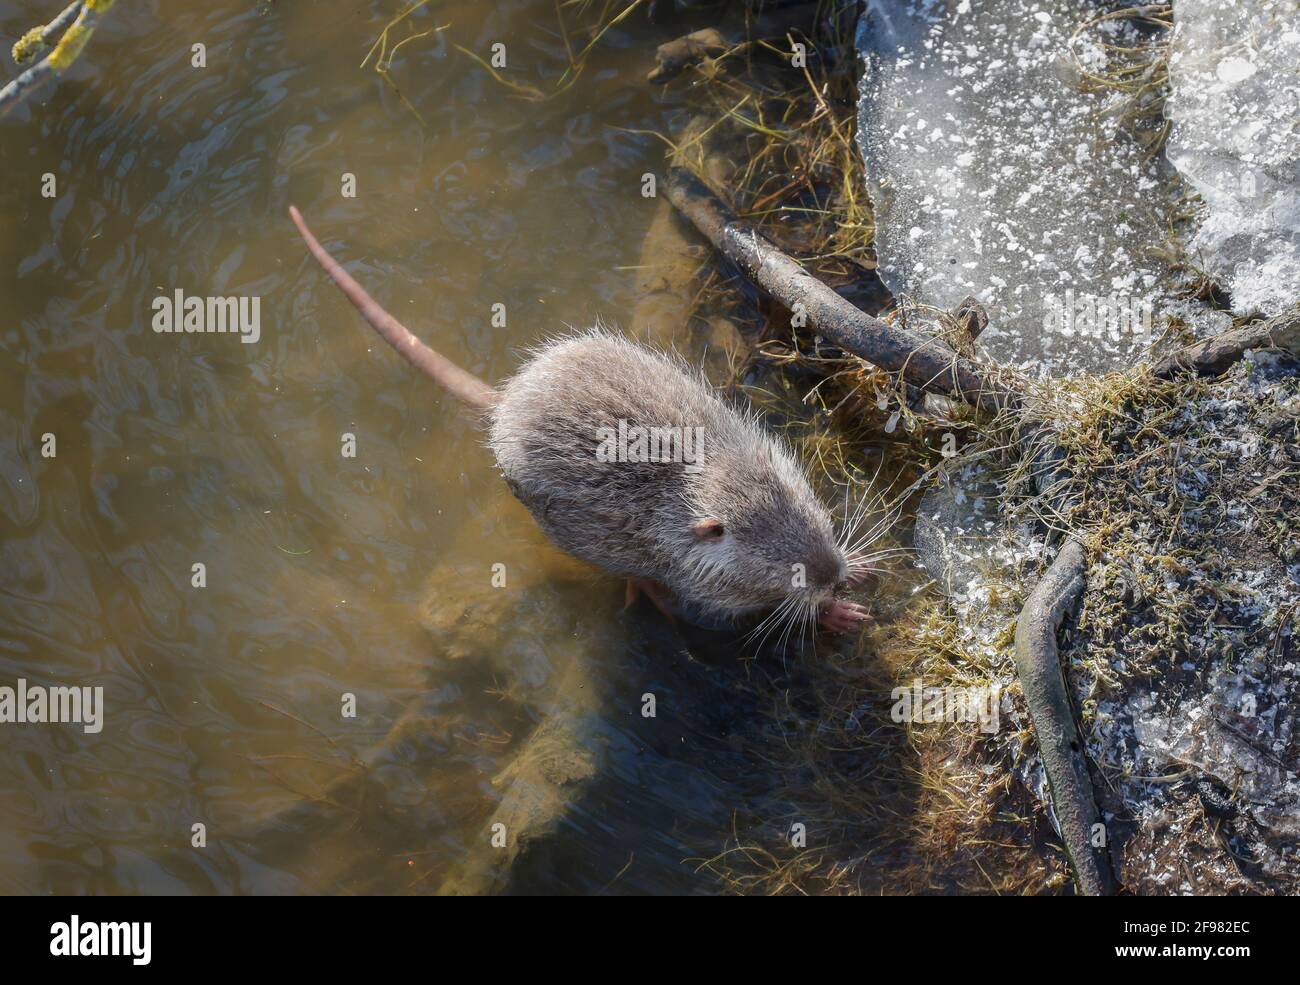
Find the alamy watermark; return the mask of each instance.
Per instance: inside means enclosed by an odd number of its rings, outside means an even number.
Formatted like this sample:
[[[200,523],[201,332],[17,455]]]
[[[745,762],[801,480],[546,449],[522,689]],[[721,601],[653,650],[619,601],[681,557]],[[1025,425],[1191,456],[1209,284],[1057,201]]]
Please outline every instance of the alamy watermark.
[[[629,425],[625,419],[619,419],[617,427],[597,427],[596,436],[599,444],[596,450],[596,461],[604,463],[672,462],[683,463],[685,472],[694,474],[702,471],[704,460],[704,428],[700,426],[651,426]]]
[[[260,338],[260,297],[234,296],[187,296],[178,287],[171,296],[159,295],[152,301],[152,328],[155,333],[197,333],[240,334],[242,343],[256,343]]]
[[[0,686],[0,724],[44,724],[81,723],[86,734],[98,734],[103,728],[103,687],[49,687],[28,684],[26,680],[20,678],[14,687]]]
[[[925,687],[918,678],[911,687],[901,686],[893,688],[890,695],[894,703],[891,709],[891,719],[898,723],[909,722],[930,724],[944,722],[959,722],[978,723],[982,732],[995,733],[1000,727],[1001,686],[997,685],[967,688],[941,687]]]
[[[1150,342],[1153,316],[1153,305],[1149,299],[1115,294],[1104,296],[1075,292],[1072,288],[1066,290],[1063,295],[1048,294],[1044,299],[1043,327],[1045,334],[1099,338],[1107,336],[1118,341],[1122,336],[1141,334],[1145,341]]]
[[[73,914],[68,922],[57,922],[51,925],[50,954],[55,957],[118,956],[130,957],[135,966],[149,965],[151,959],[151,922],[127,922],[81,921],[78,914]]]

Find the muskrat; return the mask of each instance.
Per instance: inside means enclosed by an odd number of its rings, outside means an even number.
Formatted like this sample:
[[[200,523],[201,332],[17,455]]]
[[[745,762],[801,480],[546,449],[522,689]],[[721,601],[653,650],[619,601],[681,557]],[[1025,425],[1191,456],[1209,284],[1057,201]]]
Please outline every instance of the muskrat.
[[[665,615],[713,625],[770,609],[763,626],[807,626],[817,617],[822,626],[840,633],[855,628],[867,615],[860,606],[834,598],[837,591],[866,577],[872,557],[848,545],[852,531],[837,539],[831,518],[787,447],[762,427],[755,413],[743,413],[719,397],[701,374],[674,356],[649,349],[598,327],[542,343],[514,375],[495,389],[432,350],[379,305],[316,240],[295,207],[289,213],[314,257],[369,324],[404,357],[476,412],[489,429],[488,443],[512,492],[559,547],[605,571],[628,579],[628,601],[643,591]]]

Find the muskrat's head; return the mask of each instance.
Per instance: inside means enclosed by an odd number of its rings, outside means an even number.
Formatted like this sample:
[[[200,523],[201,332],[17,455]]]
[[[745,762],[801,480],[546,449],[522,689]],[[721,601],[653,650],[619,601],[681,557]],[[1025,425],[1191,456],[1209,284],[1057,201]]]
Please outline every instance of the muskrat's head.
[[[777,442],[766,436],[719,452],[690,480],[686,497],[689,510],[678,568],[680,593],[717,616],[734,617],[761,610],[776,610],[778,624],[788,621],[794,628],[815,622],[817,615],[849,583],[850,565],[826,508],[821,504],[792,455]]]

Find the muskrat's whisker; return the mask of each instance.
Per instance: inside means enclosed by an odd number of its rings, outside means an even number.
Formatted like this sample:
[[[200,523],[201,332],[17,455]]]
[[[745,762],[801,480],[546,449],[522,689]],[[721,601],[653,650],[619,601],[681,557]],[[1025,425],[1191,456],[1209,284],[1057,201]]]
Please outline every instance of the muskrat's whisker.
[[[804,648],[804,639],[805,633],[815,634],[817,619],[818,606],[811,600],[806,600],[804,607],[804,618],[800,633],[800,650]]]
[[[883,456],[878,463],[875,471],[869,480],[863,483],[866,491],[863,497],[863,501],[868,509],[887,502],[889,498],[901,480],[901,476],[896,476],[887,483],[881,486],[879,479],[885,460]],[[898,498],[905,498],[906,493]]]
[[[915,553],[914,548],[904,547],[894,547],[868,554],[862,553],[851,553],[846,557],[850,568],[859,563],[868,563],[873,561],[889,559],[905,556]]]
[[[874,545],[863,545],[850,550],[849,557],[864,557],[874,553],[897,552],[909,552],[915,549],[903,544],[894,543],[886,546],[876,546],[874,550],[868,550]],[[883,539],[877,539],[877,544],[883,543]]]
[[[869,547],[882,538],[892,527],[896,517],[886,516],[844,551],[849,554],[856,554]]]
[[[894,562],[910,556],[906,554],[895,554],[875,557],[855,559],[849,563],[850,572],[853,574],[869,569],[878,567],[885,562]]]
[[[849,516],[851,485],[846,484],[844,491],[844,503],[842,512],[845,517]]]
[[[800,627],[799,632],[798,645],[801,652],[804,650],[806,637],[809,627],[809,606],[806,602],[802,609],[802,616],[799,620]]]
[[[745,637],[746,640],[751,638],[764,628],[776,615],[779,610],[778,606],[754,627]]]
[[[866,573],[886,575],[890,573],[888,569],[872,566],[864,566],[853,571],[854,574],[861,574]]]
[[[887,509],[865,534],[858,538],[857,545],[865,541],[870,542],[872,538],[879,537],[880,533],[894,524],[902,514],[903,503],[895,503]]]
[[[779,626],[779,620],[787,608],[798,601],[798,595],[792,594],[784,599],[774,610],[741,640],[742,645],[746,643],[767,627],[761,638],[755,643],[755,651],[760,650],[767,637]]]
[[[792,591],[781,602],[768,617],[758,624],[745,640],[757,633],[766,626],[762,636],[755,645],[755,650],[760,650],[769,637],[780,630],[780,635],[776,639],[776,649],[784,651],[794,627],[802,622],[801,613],[811,606],[815,612],[816,608],[808,597],[797,591]]]
[[[786,645],[795,626],[801,623],[800,615],[808,604],[808,600],[802,596],[795,596],[796,603],[788,612],[786,618],[786,628],[780,639],[778,646],[784,653]]]
[[[843,533],[839,541],[840,548],[845,550],[869,514],[870,499],[864,496],[859,502],[853,512],[846,520]]]
[[[846,519],[840,547],[845,547],[852,539],[875,506],[884,500],[886,495],[892,487],[893,483],[883,489],[875,488],[883,463],[883,458],[878,465],[875,473],[867,483],[867,492],[861,497],[852,513]],[[846,515],[848,511],[847,502],[848,490],[846,488]]]
[[[904,504],[900,501],[885,511],[875,524],[853,544],[853,549],[858,549],[869,544],[879,537],[898,520],[901,515]]]
[[[793,598],[788,598],[778,609],[774,615],[776,616],[772,624],[760,639],[756,645],[756,649],[761,649],[768,639],[774,633],[779,630],[786,617],[792,609],[796,600]]]
[[[784,628],[777,640],[777,649],[784,655],[788,638],[794,625],[794,618],[798,611],[798,606],[792,606],[787,610],[786,615],[783,619]]]
[[[786,639],[790,638],[796,626],[800,627],[800,650],[802,650],[802,639],[806,616],[805,615],[808,603],[806,599],[801,599],[799,603],[792,611],[789,618],[789,624],[782,642],[782,648],[784,649]]]
[[[894,483],[891,483],[883,489],[877,488],[877,483],[884,464],[883,455],[877,463],[877,467],[871,478],[864,484],[865,492],[858,501],[852,513],[849,515],[849,497],[854,484],[846,481],[845,490],[845,517],[843,543],[848,543],[860,524],[864,521],[870,510],[876,503],[882,500]]]

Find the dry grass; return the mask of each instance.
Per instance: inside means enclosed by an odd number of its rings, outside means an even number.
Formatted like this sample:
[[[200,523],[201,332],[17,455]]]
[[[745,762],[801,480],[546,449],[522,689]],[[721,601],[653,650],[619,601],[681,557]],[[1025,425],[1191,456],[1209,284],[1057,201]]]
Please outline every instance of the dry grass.
[[[1169,88],[1169,33],[1173,27],[1173,10],[1169,4],[1149,4],[1129,7],[1097,15],[1080,24],[1070,38],[1069,51],[1076,71],[1085,89],[1121,93],[1126,98],[1116,101],[1110,110],[1125,122],[1129,131],[1143,143],[1147,161],[1160,153],[1171,127],[1163,112]],[[1082,44],[1094,45],[1106,54],[1106,68],[1100,71],[1089,70],[1079,53]],[[1126,38],[1121,43],[1106,33],[1106,28],[1120,28]]]

